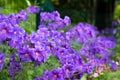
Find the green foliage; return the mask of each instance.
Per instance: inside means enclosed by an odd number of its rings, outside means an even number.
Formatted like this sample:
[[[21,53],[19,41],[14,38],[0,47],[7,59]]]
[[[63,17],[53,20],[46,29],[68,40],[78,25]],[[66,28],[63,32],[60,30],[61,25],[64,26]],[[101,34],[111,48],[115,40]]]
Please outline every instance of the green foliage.
[[[83,46],[75,42],[72,42],[72,44],[73,48],[77,51],[81,49],[82,47]]]
[[[10,56],[12,53],[10,53],[14,50],[12,49],[8,46],[4,45],[0,45],[0,50],[4,53]]]
[[[32,80],[36,77],[41,76],[43,76],[45,70],[50,70],[55,69],[61,66],[59,61],[52,55],[51,55],[49,59],[48,59],[46,63],[43,63],[39,66],[34,66],[33,64],[29,63],[23,63],[23,71],[21,72],[17,75],[16,76],[16,80],[24,80],[24,79],[28,80]]]
[[[116,7],[115,13],[115,17],[114,15],[115,20],[120,19],[120,5],[119,3]]]
[[[0,73],[0,80],[12,80],[9,75],[7,68],[5,68],[1,70]]]
[[[102,75],[99,76],[99,77],[91,79],[94,80],[120,80],[120,71],[116,71],[118,72],[106,72]]]
[[[21,23],[20,26],[23,27],[26,32],[30,34],[35,31],[36,31],[36,15],[34,14],[30,15],[32,14],[29,14],[28,19],[28,21],[24,22]]]
[[[5,8],[3,9],[11,10],[15,12],[18,12],[22,9],[28,8],[27,7],[32,5],[36,5],[36,0],[32,1],[34,0],[0,0],[0,7]]]

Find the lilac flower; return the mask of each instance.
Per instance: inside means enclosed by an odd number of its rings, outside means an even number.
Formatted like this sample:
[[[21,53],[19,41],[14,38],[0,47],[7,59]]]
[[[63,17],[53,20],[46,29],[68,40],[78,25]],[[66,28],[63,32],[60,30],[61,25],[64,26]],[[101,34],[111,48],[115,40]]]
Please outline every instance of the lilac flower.
[[[43,78],[37,77],[33,80],[45,80]]]
[[[53,31],[55,30],[51,31],[51,35],[52,39],[55,39],[60,37],[61,33],[57,31]]]
[[[96,37],[96,33],[94,29],[95,28],[89,27],[85,27],[85,29],[84,29],[88,37],[93,38],[91,37]]]
[[[94,69],[94,65],[91,63],[90,63],[86,65],[86,69],[88,74],[92,74]]]
[[[65,41],[66,41],[64,37],[62,35],[54,40],[56,41],[55,42],[60,45],[62,45],[63,42],[63,45]]]
[[[31,53],[32,54],[33,54],[33,50],[30,50],[30,49],[26,47],[27,48],[19,49],[18,55],[19,53],[19,56],[23,62],[27,62],[25,61],[30,62],[32,61]]]
[[[116,45],[116,43],[112,41],[108,40],[106,40],[105,43],[105,47],[109,49],[113,49]]]
[[[63,19],[59,18],[56,20],[56,26],[60,29],[64,29],[66,26],[66,24]]]
[[[5,22],[9,22],[9,21],[6,15],[2,14],[0,14],[0,23]]]
[[[75,54],[70,54],[65,56],[64,55],[61,59],[60,58],[61,62],[62,65],[67,64],[76,65],[77,60],[75,59],[79,56]]]
[[[66,32],[66,38],[68,41],[72,41],[73,37],[72,33],[70,32]]]
[[[12,48],[17,48],[17,49],[21,47],[23,44],[23,38],[19,37],[18,36],[17,40],[11,39],[13,40],[9,41],[9,46]],[[14,38],[14,37],[13,36],[13,38]],[[21,43],[20,44],[20,42],[21,42]]]
[[[64,48],[60,48],[58,52],[57,56],[60,60],[60,58],[66,56],[67,54],[67,50]]]
[[[25,10],[21,10],[20,15],[19,13],[19,18],[20,16],[21,20],[26,21],[28,20],[28,16]]]
[[[17,14],[10,14],[8,17],[9,20],[11,24],[16,25],[14,24],[19,24],[20,22],[20,20]]]
[[[48,28],[39,28],[37,32],[39,34],[37,35],[41,35],[39,36],[43,38],[49,37],[50,34],[49,33]]]
[[[0,54],[0,69],[1,71],[4,65],[4,60],[5,56],[1,51]]]
[[[50,79],[53,80],[64,80],[64,76],[62,72],[62,69],[61,68],[57,68],[57,69],[51,71],[49,75],[50,75]]]
[[[64,76],[68,78],[70,78],[73,74],[75,71],[75,70],[74,66],[69,64],[65,64],[62,68]]]
[[[56,19],[60,17],[60,15],[58,11],[53,11],[51,15],[53,19],[51,19],[56,21]]]
[[[84,55],[88,55],[89,51],[89,49],[85,48],[81,48],[80,51],[80,53]]]
[[[67,16],[65,16],[64,21],[67,27],[68,26],[71,24],[71,21],[69,17]]]
[[[25,34],[25,30],[20,27],[21,26],[15,25],[12,32],[11,31],[12,39],[17,41],[19,38],[24,36]]]
[[[9,67],[8,70],[9,68],[9,74],[12,78],[14,80],[15,75],[20,72],[21,72],[22,68],[22,65],[18,62],[12,62]]]
[[[44,70],[44,74],[43,79],[46,80],[50,80],[51,79],[50,76],[50,71],[46,70],[45,72]]]
[[[20,72],[22,71],[22,64],[21,63],[16,61],[15,59],[15,55],[12,55],[10,59],[10,64],[8,68],[9,72],[9,74],[12,78],[14,80],[15,79],[15,75]]]
[[[76,39],[76,42],[82,44],[86,42],[86,39],[87,37],[83,35],[80,36],[80,37]]]
[[[56,46],[54,47],[53,47],[51,51],[53,55],[57,57],[58,56],[58,52],[60,48],[61,47]]]
[[[47,50],[51,52],[54,54],[56,54],[58,51],[58,47],[57,47],[55,42],[53,41],[47,41],[46,46]],[[56,50],[57,50],[57,51],[56,52]],[[53,51],[54,52],[52,52],[52,51]]]
[[[30,14],[34,14],[39,12],[40,10],[40,8],[36,6],[29,6],[27,9],[27,10]]]
[[[45,62],[46,60],[50,55],[51,54],[49,54],[44,50],[43,50],[38,46],[39,47],[35,47],[34,51],[31,55],[35,61],[41,62]]]
[[[47,21],[45,22],[51,21],[51,14],[47,12],[41,12],[40,17],[41,17],[41,21]]]
[[[57,28],[57,24],[53,23],[49,23],[48,26],[50,30],[56,30]]]
[[[111,62],[110,65],[110,66],[113,71],[117,71],[118,67],[116,63],[115,62]]]
[[[113,27],[117,25],[118,24],[114,21],[113,20],[112,25]]]
[[[0,32],[1,30],[0,35],[1,39],[3,39],[3,40],[10,37],[12,36],[10,35],[12,31],[12,26],[6,23],[0,23]]]
[[[80,64],[75,66],[75,70],[81,73],[85,73],[86,71],[86,65],[84,64]]]
[[[120,18],[118,21],[118,24],[120,24]]]

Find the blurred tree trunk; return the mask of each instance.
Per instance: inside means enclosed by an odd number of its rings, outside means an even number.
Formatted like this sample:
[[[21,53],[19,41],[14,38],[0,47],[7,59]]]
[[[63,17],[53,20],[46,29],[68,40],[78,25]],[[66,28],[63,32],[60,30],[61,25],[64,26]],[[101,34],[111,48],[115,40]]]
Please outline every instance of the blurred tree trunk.
[[[41,8],[41,11],[40,9],[39,13],[36,14],[36,29],[37,31],[39,24],[40,26],[40,12],[45,12],[43,11],[50,12],[54,11],[54,7],[51,1],[49,0],[43,0],[45,1],[41,0],[37,0],[38,6],[42,7]]]
[[[95,20],[95,24],[98,28],[100,31],[106,27],[111,27],[112,25],[113,18],[114,16],[115,2],[117,0],[97,0],[96,3],[96,11]]]
[[[63,5],[67,3],[69,1],[67,0],[59,0],[60,5]]]

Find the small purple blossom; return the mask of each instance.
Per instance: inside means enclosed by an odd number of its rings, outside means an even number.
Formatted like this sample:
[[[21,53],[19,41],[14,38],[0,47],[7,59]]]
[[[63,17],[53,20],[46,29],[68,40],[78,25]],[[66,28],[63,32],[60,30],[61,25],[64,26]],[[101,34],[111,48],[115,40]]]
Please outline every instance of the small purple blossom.
[[[69,64],[66,64],[62,67],[63,73],[65,76],[65,77],[70,78],[73,74],[75,71],[75,70],[74,66]]]
[[[61,68],[57,68],[57,69],[51,71],[49,75],[50,75],[50,79],[53,80],[64,80],[64,76],[62,72],[62,69]]]
[[[65,16],[64,21],[67,27],[68,26],[71,24],[71,21],[69,17],[67,16]]]
[[[116,63],[115,62],[111,62],[110,65],[110,66],[113,71],[117,71],[118,67]]]
[[[5,56],[1,51],[0,53],[0,69],[1,71],[4,65],[4,62]]]
[[[21,20],[26,21],[28,20],[28,15],[25,10],[21,10],[20,14],[19,12],[19,18],[20,16]]]
[[[27,9],[27,10],[30,14],[34,14],[39,12],[40,10],[40,8],[36,6],[29,6]]]

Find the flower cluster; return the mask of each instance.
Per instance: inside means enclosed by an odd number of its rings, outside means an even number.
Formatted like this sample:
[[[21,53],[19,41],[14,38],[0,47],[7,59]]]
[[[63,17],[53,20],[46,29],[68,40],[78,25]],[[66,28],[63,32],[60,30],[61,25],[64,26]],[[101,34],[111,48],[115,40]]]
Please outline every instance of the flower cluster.
[[[63,20],[61,17],[58,11],[53,11],[52,13],[46,12],[41,12],[40,17],[41,15],[40,26],[39,24],[39,29],[31,34],[27,34],[24,29],[20,27],[20,23],[23,21],[24,22],[28,20],[28,16],[26,11],[22,10],[19,14],[12,14],[8,16],[1,14],[0,15],[0,44],[3,44],[9,46],[13,49],[11,57],[0,52],[0,69],[1,71],[4,66],[4,62],[5,58],[9,58],[9,63],[8,67],[9,73],[13,80],[14,80],[14,78],[17,73],[22,71],[22,63],[30,62],[36,66],[38,66],[42,64],[40,63],[45,63],[50,56],[50,55],[54,55],[60,62],[61,66],[56,69],[52,70],[47,70],[45,71],[43,76],[35,78],[35,80],[71,80],[80,79],[82,78],[84,74],[92,74],[94,73],[99,74],[104,71],[104,69],[107,65],[105,64],[108,64],[111,69],[115,71],[117,70],[117,65],[109,58],[113,55],[114,55],[112,50],[116,45],[116,41],[111,37],[100,36],[98,31],[97,30],[94,26],[87,23],[80,23],[67,31],[68,32],[64,32],[64,29],[71,24],[71,19],[67,16],[65,16]],[[40,9],[32,6],[28,8],[28,12],[32,14],[35,13],[39,12]],[[82,47],[77,50],[73,47],[73,42]]]

